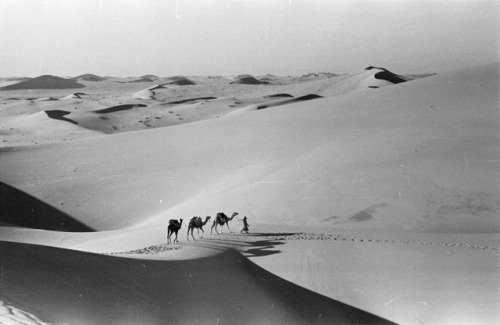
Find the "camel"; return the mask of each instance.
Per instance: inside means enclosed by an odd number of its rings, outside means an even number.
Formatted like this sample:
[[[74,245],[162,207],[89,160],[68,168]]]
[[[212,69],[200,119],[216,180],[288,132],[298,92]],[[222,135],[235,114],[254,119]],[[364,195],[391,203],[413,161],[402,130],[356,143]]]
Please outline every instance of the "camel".
[[[204,222],[203,222],[201,217],[196,217],[196,216],[192,218],[191,219],[188,226],[187,237],[188,242],[189,240],[189,233],[191,230],[191,235],[194,241],[195,239],[193,233],[194,229],[196,228],[198,233],[199,239],[201,239],[204,233],[203,228],[204,225],[208,222],[211,217],[209,216],[207,216]],[[202,232],[202,236],[200,238],[199,232],[200,228]]]
[[[216,232],[219,234],[222,234],[223,225],[227,225],[227,227],[230,233],[231,233],[231,229],[230,231],[228,224],[237,214],[238,216],[238,212],[234,212],[230,218],[225,215],[224,213],[220,212],[219,214],[218,212],[211,228],[211,234],[214,227],[215,227]],[[221,227],[221,232],[219,233],[217,230],[217,225],[220,225]]]
[[[171,236],[174,232],[175,234],[175,240],[172,242],[178,242],[177,237],[179,229],[183,226],[182,225],[183,219],[180,219],[180,222],[175,219],[171,219],[170,221],[169,219],[168,233],[167,238],[168,242],[166,243],[170,244],[171,242]]]

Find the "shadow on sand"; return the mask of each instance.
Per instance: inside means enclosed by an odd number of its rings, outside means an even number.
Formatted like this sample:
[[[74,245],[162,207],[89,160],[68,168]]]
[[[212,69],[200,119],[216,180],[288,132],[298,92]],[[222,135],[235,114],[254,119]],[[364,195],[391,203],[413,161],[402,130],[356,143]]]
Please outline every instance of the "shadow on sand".
[[[46,110],[45,112],[49,118],[60,120],[72,123],[76,125],[78,125],[79,124],[75,121],[68,118],[63,117],[68,114],[72,113],[67,111],[61,110]]]
[[[298,235],[300,233],[249,233],[242,236],[263,237],[267,238],[263,240],[249,241],[244,241],[252,248],[246,249],[243,252],[246,257],[255,257],[266,256],[281,253],[281,251],[273,249],[275,246],[284,244],[282,237]]]
[[[56,231],[77,232],[92,232],[94,230],[61,211],[26,193],[4,183],[0,181],[0,223],[9,225],[48,230]]]
[[[221,235],[220,237],[214,237],[204,238],[200,240],[192,241],[188,241],[189,245],[226,251],[228,245],[241,252],[246,257],[259,257],[272,255],[281,253],[281,250],[276,249],[276,246],[283,245],[284,243],[284,237],[297,235],[301,233],[252,233],[246,234],[233,233]]]

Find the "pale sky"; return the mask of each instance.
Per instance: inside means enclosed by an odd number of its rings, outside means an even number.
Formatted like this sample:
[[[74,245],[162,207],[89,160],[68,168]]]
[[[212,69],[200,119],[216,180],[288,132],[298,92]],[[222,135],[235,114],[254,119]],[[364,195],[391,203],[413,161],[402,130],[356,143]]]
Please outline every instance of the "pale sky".
[[[299,75],[310,72],[356,72],[370,65],[384,67],[396,73],[419,73],[448,71],[499,60],[499,1],[495,0],[289,0],[15,0],[0,0],[0,77],[51,74],[61,76],[74,76],[85,73],[92,73],[103,76],[136,76],[154,74],[159,76],[184,75],[229,75],[247,73],[254,74]]]

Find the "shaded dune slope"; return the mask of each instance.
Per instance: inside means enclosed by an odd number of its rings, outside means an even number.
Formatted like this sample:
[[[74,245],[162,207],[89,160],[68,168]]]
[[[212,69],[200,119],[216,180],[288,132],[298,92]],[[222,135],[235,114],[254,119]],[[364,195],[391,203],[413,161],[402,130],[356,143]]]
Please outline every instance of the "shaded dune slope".
[[[46,75],[38,77],[32,79],[11,85],[4,87],[0,88],[0,90],[12,90],[35,89],[65,89],[84,88],[85,86],[73,80],[58,77],[49,75]]]
[[[297,95],[303,95],[309,93],[317,94],[326,97],[342,95],[363,90],[367,90],[369,88],[381,88],[406,82],[405,78],[395,74],[383,68],[381,68],[370,66],[363,70],[358,72],[326,78],[318,78],[316,77],[312,79],[306,78],[296,85],[292,84],[282,90],[288,93],[293,93]]]
[[[0,223],[32,228],[57,231],[76,232],[88,232],[93,230],[65,213],[24,192],[1,182],[0,183]]]
[[[382,70],[382,71],[375,73],[374,77],[377,79],[384,80],[388,81],[394,84],[402,83],[408,81],[404,79],[404,78],[395,74],[384,68],[382,68],[370,66],[365,69],[366,70],[371,70],[373,69]]]
[[[259,85],[264,84],[268,84],[270,83],[266,81],[262,81],[252,76],[244,76],[246,77],[242,77],[236,80],[231,82],[231,84],[251,85]]]
[[[209,96],[205,96],[205,97],[187,98],[188,99],[179,100],[161,104],[162,105],[181,104],[198,101],[203,100],[210,100],[217,99],[217,97]]]
[[[259,110],[286,105],[294,103],[316,99],[324,97],[316,94],[310,94],[302,96],[296,97],[286,94],[279,94],[277,95],[266,96],[263,98],[282,98],[280,99],[274,99],[271,101],[266,101],[256,104],[249,105],[233,112],[232,112],[227,115],[236,115],[251,111]]]
[[[270,102],[265,102],[257,105],[257,110],[273,107],[285,105],[293,103],[302,101],[306,101],[320,98],[324,97],[319,95],[313,94],[309,94],[302,96],[298,97],[294,97],[287,99],[278,100]],[[246,108],[248,109],[246,110],[252,110],[250,109]],[[282,96],[285,97],[287,96]]]
[[[169,84],[172,85],[177,85],[181,86],[188,85],[195,85],[196,83],[190,79],[186,77],[182,76],[178,76],[169,78],[171,81],[167,83]]]
[[[275,94],[264,96],[268,98],[281,97],[293,97],[295,96],[285,93],[277,93],[279,94]]]
[[[62,110],[47,110],[45,112],[49,118],[65,121],[77,125],[79,123],[71,119],[64,117],[65,116],[71,114],[71,112]]]
[[[136,107],[147,107],[147,105],[143,104],[121,104],[123,105],[119,105],[103,109],[95,110],[93,112],[101,114],[106,114],[120,111],[132,109]]]
[[[182,261],[150,261],[127,259],[40,246],[0,242],[0,259],[2,263],[2,278],[9,281],[0,281],[0,298],[14,305],[18,304],[44,321],[52,323],[91,324],[121,324],[125,319],[128,323],[143,324],[192,324],[205,323],[232,324],[302,324],[306,323],[327,324],[393,324],[388,321],[350,306],[320,295],[279,278],[252,263],[235,251],[228,251],[212,257]]]

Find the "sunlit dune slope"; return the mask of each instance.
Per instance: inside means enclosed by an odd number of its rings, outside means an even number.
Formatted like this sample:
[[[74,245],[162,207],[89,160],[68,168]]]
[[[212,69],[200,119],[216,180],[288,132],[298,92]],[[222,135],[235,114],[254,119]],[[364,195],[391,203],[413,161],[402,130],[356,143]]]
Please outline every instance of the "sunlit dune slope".
[[[499,205],[496,178],[498,174],[498,66],[493,64],[377,89],[367,89],[340,96],[295,103],[223,118],[141,132],[124,133],[96,139],[39,146],[39,148],[10,150],[1,154],[2,173],[1,180],[57,207],[92,228],[99,230],[133,226],[164,224],[165,220],[196,215],[212,215],[219,211],[241,211],[257,222],[321,225],[325,227],[403,231],[482,233],[498,232],[497,216]]]

